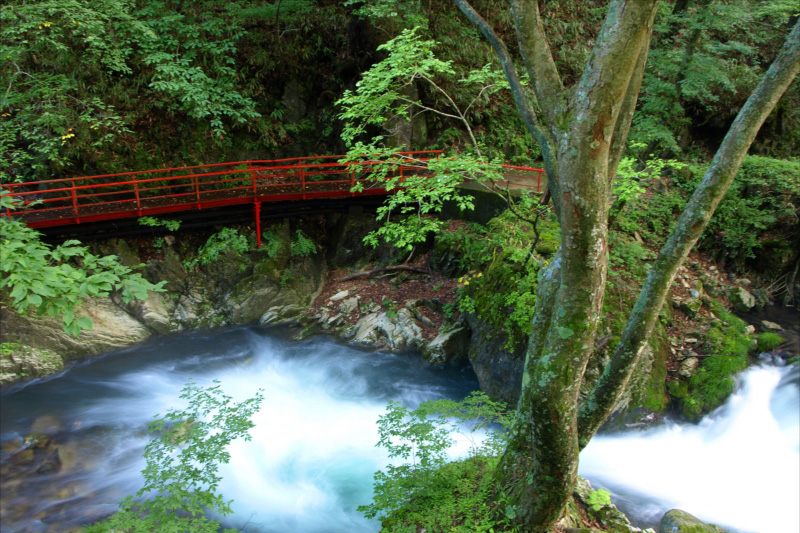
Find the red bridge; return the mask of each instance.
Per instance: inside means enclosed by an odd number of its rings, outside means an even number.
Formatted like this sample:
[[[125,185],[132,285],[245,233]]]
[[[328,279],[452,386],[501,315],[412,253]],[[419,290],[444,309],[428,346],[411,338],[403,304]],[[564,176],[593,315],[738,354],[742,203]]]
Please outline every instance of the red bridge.
[[[211,164],[9,184],[1,185],[8,190],[1,195],[15,197],[22,205],[15,210],[5,209],[7,218],[20,218],[33,228],[70,225],[82,223],[242,204],[255,204],[257,233],[260,237],[260,203],[325,198],[336,198],[388,194],[378,181],[369,179],[369,175],[381,161],[371,161],[340,163],[341,156],[314,156],[310,157],[262,161],[258,160]],[[440,151],[401,152],[401,163],[394,167],[394,176],[425,174],[427,162],[440,156]],[[504,165],[505,184],[540,189],[543,170],[538,168]],[[362,184],[363,190],[356,192],[352,190],[356,184]]]

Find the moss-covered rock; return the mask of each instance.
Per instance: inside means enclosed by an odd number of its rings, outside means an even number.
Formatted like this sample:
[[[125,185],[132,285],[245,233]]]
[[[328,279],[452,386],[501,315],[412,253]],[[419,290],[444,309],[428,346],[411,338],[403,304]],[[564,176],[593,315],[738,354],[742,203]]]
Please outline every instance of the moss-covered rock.
[[[5,385],[20,380],[44,376],[61,370],[64,366],[64,362],[61,356],[54,352],[47,350],[34,348],[13,342],[0,343],[0,385]]]
[[[684,511],[675,509],[666,512],[660,523],[659,533],[726,533],[726,530],[718,526],[704,523],[692,515]]]

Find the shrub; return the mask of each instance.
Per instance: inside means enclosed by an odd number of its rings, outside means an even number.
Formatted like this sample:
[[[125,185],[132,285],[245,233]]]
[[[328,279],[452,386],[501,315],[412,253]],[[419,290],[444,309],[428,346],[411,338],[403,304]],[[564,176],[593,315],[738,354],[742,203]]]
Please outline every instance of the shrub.
[[[87,528],[87,533],[101,533],[123,531],[131,533],[170,532],[218,533],[220,521],[208,519],[204,513],[211,512],[224,516],[231,513],[230,503],[215,491],[221,479],[217,473],[219,464],[229,463],[230,454],[225,447],[239,437],[250,440],[249,431],[254,425],[250,418],[258,410],[263,397],[260,392],[250,399],[237,403],[222,392],[218,380],[210,387],[202,388],[189,381],[179,397],[189,402],[187,410],[171,410],[162,418],[150,423],[149,431],[157,436],[145,447],[146,468],[142,471],[145,481],[144,487],[135,495],[139,498],[150,494],[152,499],[136,501],[129,495],[120,504],[121,510],[108,519]]]

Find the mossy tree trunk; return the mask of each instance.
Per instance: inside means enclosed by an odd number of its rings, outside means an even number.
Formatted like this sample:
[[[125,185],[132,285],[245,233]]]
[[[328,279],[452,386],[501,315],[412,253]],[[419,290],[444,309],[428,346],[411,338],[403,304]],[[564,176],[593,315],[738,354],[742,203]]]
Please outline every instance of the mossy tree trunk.
[[[800,68],[797,24],[777,60],[738,117],[707,174],[654,265],[628,323],[619,346],[595,390],[585,404],[579,406],[579,394],[587,364],[595,352],[595,339],[603,302],[607,268],[608,208],[612,185],[626,142],[642,79],[658,0],[611,0],[605,20],[582,75],[573,88],[564,87],[549,48],[537,0],[510,0],[519,51],[531,83],[532,92],[522,87],[507,47],[466,0],[453,0],[489,41],[499,58],[526,126],[540,145],[561,230],[561,249],[541,275],[532,332],[527,349],[514,434],[497,473],[509,496],[507,515],[516,515],[524,531],[545,532],[559,517],[577,479],[578,453],[613,410],[627,384],[647,341],[676,271],[696,241],[728,187],[761,124]]]

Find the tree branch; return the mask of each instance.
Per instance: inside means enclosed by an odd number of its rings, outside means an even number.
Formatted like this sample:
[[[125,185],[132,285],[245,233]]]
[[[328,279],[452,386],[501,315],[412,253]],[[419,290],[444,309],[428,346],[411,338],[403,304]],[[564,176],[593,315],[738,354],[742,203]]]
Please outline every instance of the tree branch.
[[[535,110],[528,98],[520,81],[512,59],[505,45],[488,24],[472,7],[466,0],[454,0],[456,5],[479,30],[489,42],[499,59],[518,109],[529,132],[539,144],[550,184],[556,185],[558,173],[558,166],[554,151],[554,144],[548,132],[541,127]]]
[[[511,0],[511,12],[514,20],[519,49],[522,55],[524,64],[533,84],[537,99],[540,103],[546,103],[541,108],[551,129],[556,122],[557,110],[554,103],[564,98],[564,87],[553,58],[540,15],[538,0]]]
[[[738,171],[742,161],[761,126],[800,69],[800,20],[797,21],[778,56],[738,114],[707,171],[677,223],[676,228],[662,249],[647,278],[615,352],[590,396],[580,410],[578,423],[580,446],[584,447],[611,413],[628,383],[648,340],[675,274],[700,236]]]
[[[644,71],[646,66],[651,35],[649,35],[640,54],[627,88],[616,121],[609,150],[608,169],[608,179],[610,188],[616,176],[618,167],[625,150],[632,121],[642,83]]]

